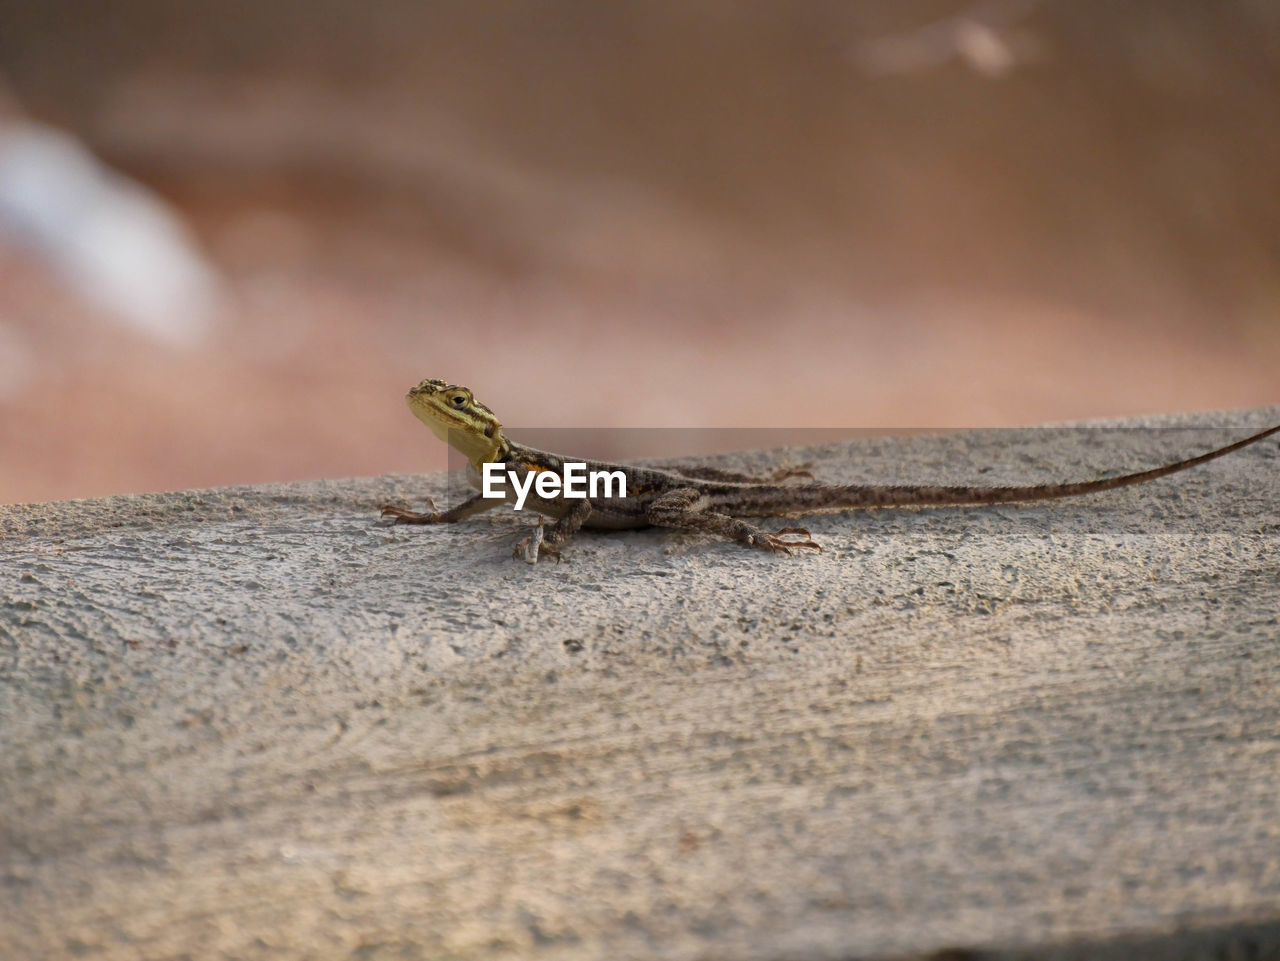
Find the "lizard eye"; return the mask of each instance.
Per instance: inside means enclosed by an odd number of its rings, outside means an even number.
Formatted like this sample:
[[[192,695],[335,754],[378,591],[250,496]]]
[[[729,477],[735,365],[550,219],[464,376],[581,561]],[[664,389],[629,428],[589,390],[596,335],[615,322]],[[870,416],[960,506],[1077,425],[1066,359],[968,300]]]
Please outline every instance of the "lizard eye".
[[[450,402],[453,407],[458,409],[462,409],[466,403],[465,395],[459,394],[453,396]]]

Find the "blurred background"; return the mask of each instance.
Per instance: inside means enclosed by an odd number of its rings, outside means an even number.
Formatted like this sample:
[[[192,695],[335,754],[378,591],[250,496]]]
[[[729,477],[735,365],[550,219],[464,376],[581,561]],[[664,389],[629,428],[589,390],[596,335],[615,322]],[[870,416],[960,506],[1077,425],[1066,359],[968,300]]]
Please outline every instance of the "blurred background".
[[[1271,0],[1011,0],[1007,2],[682,0],[411,3],[407,0],[231,0],[213,4],[0,0],[0,502],[443,467],[444,451],[402,406],[403,391],[425,375],[468,384],[512,426],[949,427],[1028,424],[1100,416],[1244,407],[1280,403],[1280,5]]]

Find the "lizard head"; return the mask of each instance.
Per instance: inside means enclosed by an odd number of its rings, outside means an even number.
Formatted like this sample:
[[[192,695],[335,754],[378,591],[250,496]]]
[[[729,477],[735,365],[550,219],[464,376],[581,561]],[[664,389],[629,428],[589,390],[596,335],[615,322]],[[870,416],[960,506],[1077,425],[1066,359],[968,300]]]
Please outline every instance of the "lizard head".
[[[431,429],[434,434],[464,455],[478,469],[481,464],[499,459],[504,445],[502,426],[490,409],[476,400],[468,388],[433,379],[425,379],[406,394],[406,403],[414,415]]]

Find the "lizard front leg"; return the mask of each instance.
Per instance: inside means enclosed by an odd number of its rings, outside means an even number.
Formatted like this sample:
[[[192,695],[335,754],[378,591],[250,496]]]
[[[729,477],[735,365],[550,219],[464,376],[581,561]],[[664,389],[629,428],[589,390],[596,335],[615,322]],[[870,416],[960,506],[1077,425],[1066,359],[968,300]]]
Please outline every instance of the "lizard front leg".
[[[514,549],[513,557],[523,557],[530,564],[536,563],[540,554],[545,554],[560,559],[560,549],[583,525],[592,512],[592,506],[589,500],[583,499],[574,503],[573,507],[565,514],[548,530],[544,531],[541,526],[530,536],[523,539]]]
[[[486,498],[478,494],[452,508],[442,512],[436,510],[434,502],[430,497],[426,498],[429,510],[422,513],[415,512],[393,505],[386,505],[381,508],[382,519],[390,518],[389,524],[418,524],[451,523],[463,520],[504,503],[501,499]]]
[[[813,541],[805,528],[787,527],[771,533],[728,515],[706,510],[707,500],[703,492],[695,488],[678,488],[658,496],[649,506],[645,515],[646,522],[654,526],[703,531],[721,535],[755,548],[790,554],[796,549],[803,548],[821,551],[822,547]]]

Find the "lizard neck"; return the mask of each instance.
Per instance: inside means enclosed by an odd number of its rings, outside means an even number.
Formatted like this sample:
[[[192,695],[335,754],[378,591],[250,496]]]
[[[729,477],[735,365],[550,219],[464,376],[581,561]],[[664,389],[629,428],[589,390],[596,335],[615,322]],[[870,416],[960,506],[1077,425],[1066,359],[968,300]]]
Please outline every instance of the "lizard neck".
[[[500,429],[496,430],[493,438],[469,434],[462,437],[453,436],[448,442],[467,458],[469,463],[477,472],[481,472],[485,463],[501,463],[509,460],[511,456],[511,446]]]

